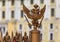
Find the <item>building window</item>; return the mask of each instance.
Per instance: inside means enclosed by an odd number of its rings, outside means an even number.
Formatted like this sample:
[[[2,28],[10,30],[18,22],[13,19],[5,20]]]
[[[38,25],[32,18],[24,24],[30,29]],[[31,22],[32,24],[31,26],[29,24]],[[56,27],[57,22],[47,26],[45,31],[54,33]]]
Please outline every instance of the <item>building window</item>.
[[[32,29],[31,25],[30,27],[29,25],[29,29]]]
[[[50,33],[50,40],[53,40],[53,33]]]
[[[22,30],[22,25],[20,23],[20,30]]]
[[[42,32],[40,35],[40,40],[42,40]]]
[[[1,26],[0,28],[0,32],[2,32]]]
[[[54,3],[55,1],[56,0],[51,0],[51,3]]]
[[[41,29],[42,29],[42,23],[41,26],[38,27]]]
[[[3,31],[5,34],[5,27],[3,27]]]
[[[51,8],[51,16],[54,16],[54,12],[55,12],[54,8]]]
[[[41,4],[44,3],[44,0],[40,0]]]
[[[11,4],[14,5],[14,0],[11,0]]]
[[[31,4],[33,4],[34,0],[30,0]]]
[[[24,0],[21,0],[21,6],[24,2]]]
[[[53,24],[51,22],[50,27],[52,30],[53,28]]]
[[[11,17],[14,18],[14,11],[11,11]]]
[[[2,6],[5,6],[5,0],[2,0]]]
[[[5,18],[5,11],[3,11],[2,14],[2,18]]]
[[[23,10],[21,10],[21,17],[23,17]]]

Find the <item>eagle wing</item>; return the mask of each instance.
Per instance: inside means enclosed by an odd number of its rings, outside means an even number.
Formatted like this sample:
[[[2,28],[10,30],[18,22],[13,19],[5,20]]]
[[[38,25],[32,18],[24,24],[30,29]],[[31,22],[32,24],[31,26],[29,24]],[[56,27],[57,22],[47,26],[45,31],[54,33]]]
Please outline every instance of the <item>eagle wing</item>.
[[[23,10],[27,16],[28,18],[36,20],[40,19],[44,14],[46,8],[46,4],[40,11],[39,10],[40,14],[35,14],[31,15],[29,9],[25,7],[24,3],[23,6]]]
[[[45,8],[46,10],[46,4],[40,11],[40,13],[37,17],[37,19],[39,19],[44,16]]]
[[[26,7],[23,3],[23,10],[27,16],[28,18],[33,19],[33,17],[30,13],[30,10],[27,8]]]

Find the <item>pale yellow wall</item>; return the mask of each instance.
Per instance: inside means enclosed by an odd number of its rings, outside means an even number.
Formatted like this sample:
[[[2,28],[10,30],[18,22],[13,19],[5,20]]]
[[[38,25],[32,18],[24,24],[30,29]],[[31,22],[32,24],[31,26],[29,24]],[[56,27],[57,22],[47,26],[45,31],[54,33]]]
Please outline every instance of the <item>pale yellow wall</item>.
[[[14,24],[11,22],[9,22],[8,25],[8,32],[11,37],[12,32],[12,30],[13,32],[15,27]]]

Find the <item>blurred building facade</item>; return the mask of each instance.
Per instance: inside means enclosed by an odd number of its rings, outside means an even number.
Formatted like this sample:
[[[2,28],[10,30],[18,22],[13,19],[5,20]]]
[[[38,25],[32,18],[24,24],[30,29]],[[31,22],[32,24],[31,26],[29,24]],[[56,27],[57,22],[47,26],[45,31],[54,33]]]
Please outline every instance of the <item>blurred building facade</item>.
[[[27,8],[31,10],[32,9],[34,4],[37,4],[41,7],[39,8],[43,8],[43,7],[46,3],[46,9],[44,19],[40,28],[38,29],[42,32],[41,33],[42,42],[60,42],[60,13],[59,15],[60,11],[60,2],[59,4],[60,0],[0,0],[0,33],[3,37],[5,35],[8,30],[10,37],[13,31],[14,34],[14,36],[16,31],[23,34],[21,35],[24,35],[25,30],[27,33],[27,35],[29,35],[29,31],[33,29],[29,27],[27,22],[25,18],[24,19],[24,15],[25,13],[23,11],[23,2]],[[31,21],[30,20],[30,22],[31,22]]]

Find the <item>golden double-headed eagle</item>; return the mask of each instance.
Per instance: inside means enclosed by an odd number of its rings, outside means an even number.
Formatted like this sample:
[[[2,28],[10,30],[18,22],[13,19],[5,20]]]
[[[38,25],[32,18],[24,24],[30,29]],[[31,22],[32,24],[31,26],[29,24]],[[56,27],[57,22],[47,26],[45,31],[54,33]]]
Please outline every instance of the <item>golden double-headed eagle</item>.
[[[31,10],[34,12],[36,11],[37,13],[34,13],[30,14],[30,10],[23,4],[23,10],[26,14],[28,17],[28,18],[33,19],[40,19],[44,14],[46,8],[46,4],[41,10],[37,9],[38,7],[38,5],[36,4],[33,6],[36,8]],[[37,12],[37,11],[38,11],[39,12]]]
[[[30,11],[23,3],[23,10],[29,19],[32,19],[32,25],[37,27],[41,24],[37,22],[39,21],[38,20],[42,18],[44,16],[45,8],[46,10],[46,5],[44,5],[44,7],[40,10],[38,5],[36,4],[34,5],[34,9],[33,9]]]

